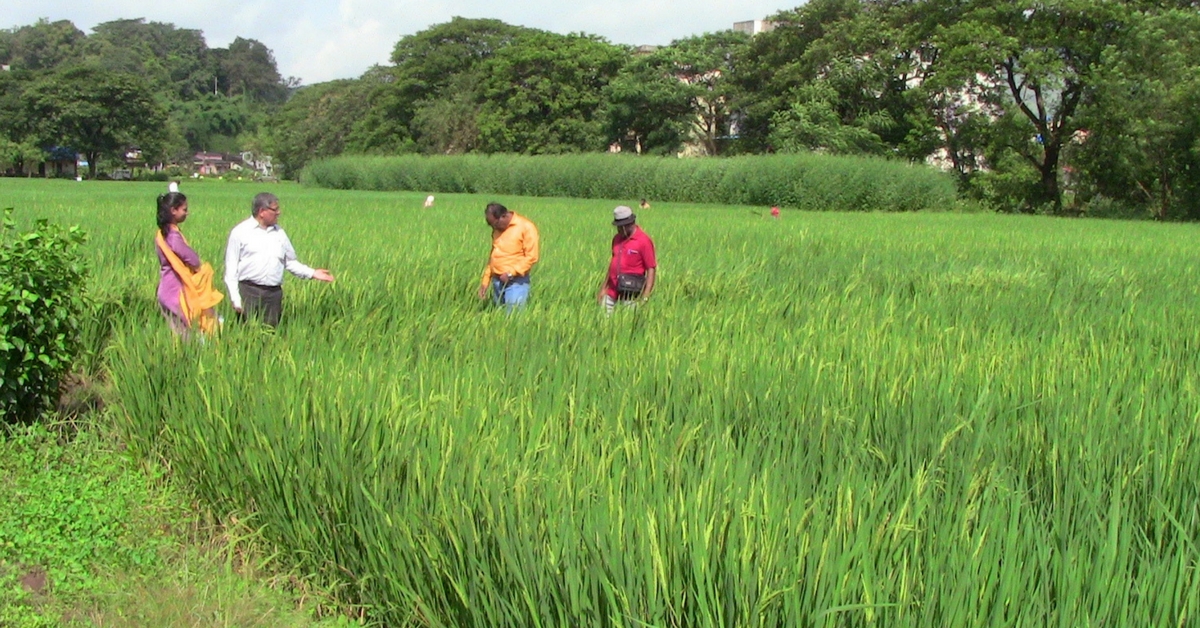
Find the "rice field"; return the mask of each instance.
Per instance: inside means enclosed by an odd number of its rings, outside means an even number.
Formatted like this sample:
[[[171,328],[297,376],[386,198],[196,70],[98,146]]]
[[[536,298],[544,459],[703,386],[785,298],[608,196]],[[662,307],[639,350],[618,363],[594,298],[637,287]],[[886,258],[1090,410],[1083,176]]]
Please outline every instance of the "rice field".
[[[648,306],[605,317],[593,298],[606,268],[612,206],[633,201],[439,195],[433,209],[422,210],[423,193],[347,192],[277,185],[284,225],[304,262],[334,271],[336,284],[286,280],[285,321],[276,333],[236,325],[204,343],[176,341],[156,310],[152,206],[162,184],[0,181],[0,205],[88,228],[98,316],[89,329],[117,390],[116,414],[136,456],[163,456],[215,509],[252,509],[269,537],[302,568],[368,606],[371,619],[387,626],[1184,626],[1200,622],[1200,452],[1196,447],[1200,410],[1200,227],[1189,225],[956,214],[787,213],[773,221],[762,208],[656,204],[638,217],[659,248],[659,284]],[[511,317],[480,305],[473,293],[490,244],[482,208],[497,199],[537,223],[544,241],[530,306]],[[202,257],[220,268],[227,231],[248,212],[253,185],[184,182],[192,211],[183,231]]]

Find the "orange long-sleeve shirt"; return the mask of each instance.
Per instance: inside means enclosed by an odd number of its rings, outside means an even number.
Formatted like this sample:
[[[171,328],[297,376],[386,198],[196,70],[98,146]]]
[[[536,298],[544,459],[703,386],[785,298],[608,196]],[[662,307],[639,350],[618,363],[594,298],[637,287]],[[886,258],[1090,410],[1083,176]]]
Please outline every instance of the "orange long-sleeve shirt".
[[[512,211],[512,218],[507,228],[500,233],[493,232],[493,241],[490,259],[481,279],[481,285],[488,285],[492,277],[507,273],[511,276],[527,275],[539,258],[539,237],[535,224]]]

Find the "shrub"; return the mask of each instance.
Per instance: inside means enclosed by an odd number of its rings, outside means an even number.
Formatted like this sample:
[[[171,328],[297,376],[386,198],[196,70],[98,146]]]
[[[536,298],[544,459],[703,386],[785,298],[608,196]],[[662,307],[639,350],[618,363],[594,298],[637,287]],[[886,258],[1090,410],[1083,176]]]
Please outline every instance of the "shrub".
[[[541,156],[501,155],[424,156],[410,155],[391,157],[343,156],[311,163],[300,176],[305,184],[329,188],[391,191],[400,190],[448,193],[512,194],[530,196],[621,199],[642,198],[668,202],[773,205],[819,210],[866,211],[904,211],[951,208],[956,201],[953,179],[931,168],[876,158],[817,155],[768,155],[702,159],[596,154]]]
[[[86,239],[84,232],[77,227],[63,228],[39,219],[32,231],[19,232],[10,208],[5,210],[0,236],[0,414],[5,422],[33,420],[51,402],[80,348],[79,327],[85,308],[84,290],[86,270],[77,249]]]
[[[189,178],[191,175],[191,170],[179,165],[170,165],[165,168],[164,171],[170,179],[178,179]]]
[[[1151,213],[1144,207],[1139,207],[1131,203],[1101,195],[1097,195],[1082,204],[1081,211],[1083,215],[1100,218],[1127,219],[1149,218]]]

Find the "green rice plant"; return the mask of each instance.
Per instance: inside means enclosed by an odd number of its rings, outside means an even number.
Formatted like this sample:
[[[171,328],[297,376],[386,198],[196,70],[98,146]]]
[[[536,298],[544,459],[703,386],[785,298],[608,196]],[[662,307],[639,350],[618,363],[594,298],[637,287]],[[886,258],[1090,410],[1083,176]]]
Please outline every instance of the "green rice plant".
[[[18,205],[66,214],[91,231],[95,289],[141,300],[115,314],[107,363],[117,395],[114,404],[134,455],[163,457],[217,508],[255,512],[264,534],[303,570],[345,588],[379,624],[405,626],[1027,626],[1192,625],[1200,612],[1197,419],[1200,415],[1200,281],[1192,226],[989,215],[785,213],[777,220],[755,215],[750,207],[657,203],[638,218],[657,243],[661,285],[646,306],[605,317],[593,300],[607,262],[612,201],[441,194],[432,210],[420,209],[424,194],[274,188],[286,209],[283,222],[303,259],[334,270],[333,286],[288,281],[284,324],[275,333],[234,325],[207,342],[179,342],[156,317],[149,210],[152,186],[0,181],[0,194]],[[535,220],[545,241],[528,308],[510,316],[479,304],[472,295],[489,242],[481,209],[494,199]],[[258,190],[234,185],[184,185],[193,212],[183,229],[204,258],[219,261],[225,235]]]

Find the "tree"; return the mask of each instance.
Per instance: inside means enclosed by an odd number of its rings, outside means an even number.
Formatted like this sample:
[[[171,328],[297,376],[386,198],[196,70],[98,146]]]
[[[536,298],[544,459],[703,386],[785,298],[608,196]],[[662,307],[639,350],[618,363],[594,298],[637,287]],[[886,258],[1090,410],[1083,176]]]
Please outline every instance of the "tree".
[[[857,14],[861,8],[859,0],[812,0],[795,9],[781,12],[769,18],[775,25],[775,29],[757,35],[750,40],[745,51],[736,61],[730,77],[738,95],[735,105],[740,115],[737,149],[743,152],[766,152],[774,149],[770,142],[771,126],[775,115],[791,108],[796,90],[816,80],[817,72],[805,58],[805,54],[813,44],[822,38],[830,27]]]
[[[921,120],[913,118],[918,108],[910,94],[924,64],[921,56],[926,49],[921,43],[911,43],[903,20],[895,24],[893,6],[886,0],[815,0],[802,7],[776,15],[777,29],[754,38],[744,61],[735,66],[735,82],[744,89],[736,104],[744,113],[741,149],[794,151],[817,150],[835,153],[865,153],[922,159],[932,150],[928,142],[914,142],[911,134]],[[907,7],[912,3],[904,2],[897,5]]]
[[[36,132],[43,145],[69,146],[87,157],[90,176],[95,177],[98,158],[104,156],[119,158],[127,148],[135,145],[151,155],[162,141],[167,116],[164,108],[154,99],[150,87],[136,76],[120,74],[92,66],[75,66],[53,73],[34,82],[25,92],[27,115],[36,122]]]
[[[392,68],[375,66],[358,79],[333,81],[300,88],[278,112],[271,116],[263,126],[261,149],[271,153],[283,167],[286,176],[293,177],[312,159],[348,152],[367,154],[411,152],[416,148],[407,128],[390,115],[396,92],[390,88],[395,79]]]
[[[361,96],[361,82],[353,80],[338,80],[301,88],[296,93],[267,124],[267,133],[270,139],[267,148],[278,162],[283,165],[285,175],[294,178],[311,159],[341,154],[346,148],[346,142],[355,124],[363,115],[366,102]]]
[[[15,141],[28,136],[29,124],[24,107],[24,91],[29,81],[28,77],[18,72],[0,72],[0,136]]]
[[[173,100],[191,100],[213,93],[213,80],[217,75],[202,33],[198,30],[177,28],[171,23],[147,22],[143,19],[123,19],[103,23],[94,27],[84,46],[87,58],[105,68],[139,75],[149,82],[156,91]]]
[[[1064,148],[1079,128],[1078,112],[1106,50],[1117,41],[1128,20],[1124,4],[1099,0],[1056,0],[1052,2],[1029,0],[973,0],[962,2],[928,1],[933,9],[942,14],[936,42],[943,52],[935,70],[978,96],[996,119],[990,158],[994,164],[1003,162],[1003,152],[1010,152],[1027,162],[1039,175],[1020,208],[1025,212],[1044,207],[1061,210],[1060,163]]]
[[[380,109],[372,108],[372,113],[381,129],[390,130],[390,135],[402,140],[416,139],[425,150],[437,153],[469,150],[476,145],[478,134],[476,120],[483,97],[481,91],[484,78],[484,64],[523,35],[539,32],[493,19],[469,19],[454,17],[451,21],[402,38],[396,45],[392,55],[393,68],[389,76],[395,80],[377,84],[371,93],[371,99]],[[381,131],[365,144],[369,147],[386,145]]]
[[[354,97],[363,105],[346,138],[346,150],[369,154],[390,154],[413,151],[414,144],[409,124],[395,113],[401,107],[399,94],[395,88],[396,81],[395,68],[373,66],[359,78]]]
[[[0,137],[0,173],[11,168],[15,174],[20,175],[26,164],[39,162],[46,158],[46,152],[28,140],[19,142]]]
[[[456,75],[454,84],[448,85],[440,97],[417,102],[412,122],[413,134],[424,152],[436,154],[460,154],[474,151],[479,144],[479,132],[477,120],[482,109],[476,90],[476,78],[471,72]]]
[[[601,108],[604,88],[620,69],[625,59],[624,50],[596,37],[581,35],[560,35],[538,32],[523,36],[497,52],[483,67],[483,105],[478,117],[480,148],[486,152],[512,152],[540,154],[603,150],[607,144]]]
[[[495,19],[468,19],[454,16],[451,21],[402,38],[395,46],[391,58],[396,67],[398,81],[403,84],[414,102],[436,96],[441,89],[451,84],[457,76],[471,72],[520,37],[537,31],[525,27],[510,25]]]
[[[1086,130],[1076,135],[1075,163],[1081,179],[1081,196],[1110,198],[1136,207],[1149,207],[1149,213],[1158,219],[1177,218],[1200,219],[1200,122],[1195,113],[1200,107],[1200,16],[1193,10],[1171,10],[1160,13],[1140,13],[1132,17],[1127,37],[1112,47],[1096,73],[1091,97],[1080,119]]]
[[[253,132],[258,126],[263,115],[252,106],[244,96],[230,98],[220,95],[206,95],[200,98],[174,104],[170,111],[170,118],[191,151],[232,152],[238,150],[237,139],[241,134]]]
[[[227,49],[213,51],[219,70],[218,83],[227,96],[243,95],[252,100],[273,104],[280,104],[286,100],[289,86],[279,74],[272,51],[259,41],[237,37]]]
[[[840,104],[837,93],[827,81],[818,81],[793,92],[795,101],[789,110],[775,113],[772,120],[771,143],[779,152],[796,152],[819,151],[835,154],[888,154],[889,148],[879,134],[895,125],[895,121],[885,112],[877,112],[857,117],[851,121],[844,120],[838,109]]]
[[[733,133],[734,113],[733,104],[738,90],[730,78],[737,60],[746,52],[749,36],[732,30],[706,34],[675,41],[670,46],[655,52],[662,56],[671,69],[672,75],[683,84],[689,112],[689,139],[696,142],[703,154],[712,155],[723,153],[723,146]]]
[[[38,162],[45,158],[45,152],[38,146],[31,132],[31,121],[25,109],[25,90],[30,81],[28,73],[18,71],[0,72],[0,171],[13,170],[17,175],[22,172],[27,164]]]
[[[911,4],[884,1],[874,5],[882,19],[896,35],[896,59],[902,66],[901,80],[909,87],[904,97],[911,107],[904,116],[907,134],[900,146],[901,155],[914,160],[932,156],[946,164],[957,176],[960,191],[973,194],[978,192],[974,179],[985,167],[995,113],[984,96],[981,82],[956,71],[942,71],[944,51],[936,39],[944,24],[952,24],[960,19],[963,5],[949,5],[930,2]]]
[[[674,68],[667,55],[652,54],[633,57],[605,89],[608,142],[619,142],[626,148],[640,154],[673,154],[678,152],[686,139],[694,113],[688,87],[675,75]]]
[[[0,63],[10,65],[15,69],[33,71],[50,69],[70,60],[78,60],[81,52],[80,47],[85,39],[85,34],[74,26],[70,21],[64,20],[53,22],[41,18],[37,23],[10,31],[0,47]]]

